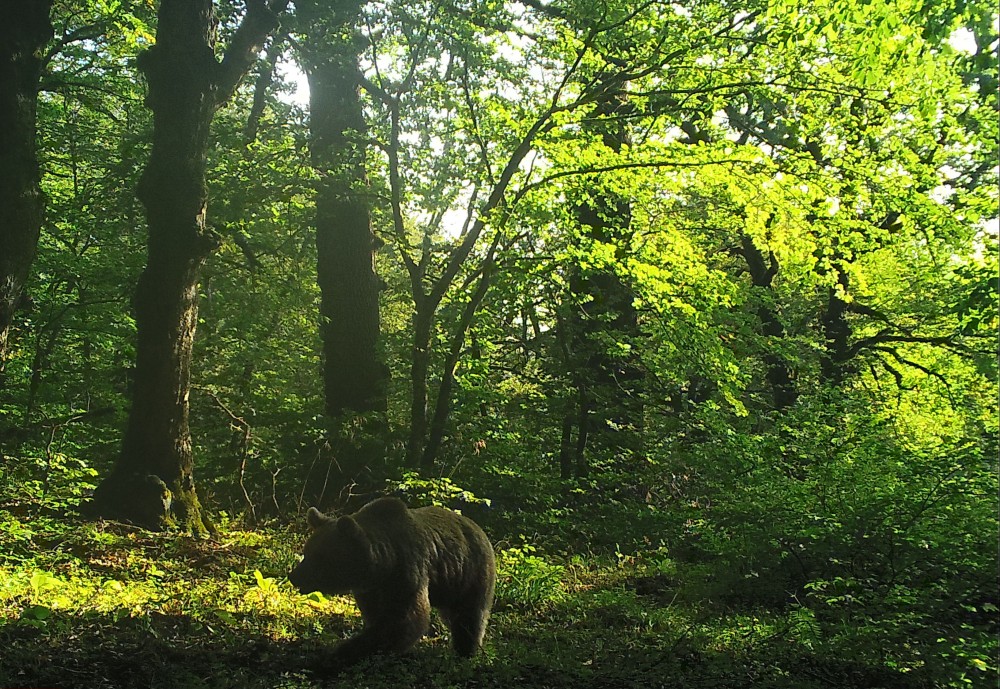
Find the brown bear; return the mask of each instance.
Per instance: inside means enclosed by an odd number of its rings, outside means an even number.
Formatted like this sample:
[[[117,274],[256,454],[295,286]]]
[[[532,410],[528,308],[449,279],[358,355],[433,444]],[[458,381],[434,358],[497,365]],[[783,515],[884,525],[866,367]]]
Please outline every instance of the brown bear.
[[[334,649],[334,664],[348,664],[377,652],[405,652],[428,631],[431,606],[437,609],[450,631],[453,648],[460,656],[472,656],[481,645],[493,600],[496,576],[494,550],[483,530],[468,518],[441,507],[410,509],[398,498],[385,497],[373,501],[354,514],[338,518],[328,517],[311,507],[306,518],[313,532],[304,547],[303,558],[288,577],[302,594],[319,591],[325,594],[353,593],[364,622],[364,630]]]

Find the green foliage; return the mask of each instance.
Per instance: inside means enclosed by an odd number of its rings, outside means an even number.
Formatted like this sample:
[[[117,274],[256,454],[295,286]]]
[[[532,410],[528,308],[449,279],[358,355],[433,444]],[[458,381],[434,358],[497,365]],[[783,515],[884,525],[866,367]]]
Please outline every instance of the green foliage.
[[[388,481],[387,486],[388,492],[395,492],[404,496],[411,506],[424,505],[433,505],[446,507],[471,506],[478,505],[489,507],[491,501],[487,498],[481,498],[455,484],[449,477],[423,478],[417,472],[404,472],[400,479]]]
[[[690,513],[688,540],[698,550],[720,566],[714,595],[777,606],[793,603],[810,647],[830,656],[858,658],[902,672],[922,671],[942,686],[961,686],[971,667],[989,659],[996,648],[991,636],[997,563],[988,553],[995,552],[997,479],[996,446],[983,447],[949,436],[950,428],[939,427],[936,441],[927,436],[899,439],[892,409],[880,415],[850,399],[816,398],[768,433],[735,437],[700,450],[701,462],[715,468],[690,490],[715,496],[711,505],[695,503]],[[965,662],[954,663],[956,647],[965,648]]]
[[[512,607],[522,610],[544,610],[567,599],[564,581],[567,569],[559,564],[553,564],[536,554],[536,549],[529,545],[525,544],[519,547],[508,548],[500,551],[497,557],[498,577],[496,593],[497,605],[503,607]]]
[[[146,534],[119,524],[81,524],[75,511],[116,456],[128,406],[135,336],[129,301],[147,249],[135,188],[148,151],[151,125],[134,59],[156,33],[151,2],[54,2],[54,28],[38,104],[38,147],[47,215],[26,303],[17,309],[0,388],[0,684],[307,687],[330,684],[311,663],[360,620],[349,599],[296,595],[284,582],[302,538],[280,524],[298,510],[302,476],[326,460],[322,438],[335,426],[384,447],[385,488],[411,502],[458,508],[485,526],[498,548],[497,606],[484,658],[456,664],[437,628],[412,657],[374,661],[344,675],[344,684],[371,686],[646,686],[933,689],[995,684],[997,593],[997,23],[991,3],[855,2],[646,5],[632,2],[476,3],[457,8],[430,2],[369,4],[360,18],[374,227],[387,246],[378,253],[384,353],[392,374],[386,423],[323,420],[312,220],[315,175],[309,161],[308,114],[290,99],[285,53],[252,142],[244,128],[256,91],[248,82],[213,122],[207,221],[222,243],[203,271],[191,407],[199,493],[220,515],[221,534],[205,541]],[[440,382],[455,373],[438,462],[419,471],[400,467],[410,415],[415,307],[422,295],[437,298],[427,350],[430,411]],[[578,420],[583,390],[604,406],[583,456],[591,474],[560,479],[560,454],[580,438],[563,431]],[[602,298],[627,300],[636,327],[619,328]],[[219,2],[220,32],[227,41],[243,5]],[[564,330],[581,312],[589,315],[586,353]],[[623,428],[641,441],[627,453],[605,439]],[[581,221],[581,206],[599,207],[604,236]],[[784,371],[795,395],[780,401],[774,380]],[[592,388],[594,360],[613,373]],[[467,319],[478,284],[489,288]],[[580,290],[578,279],[610,289]]]

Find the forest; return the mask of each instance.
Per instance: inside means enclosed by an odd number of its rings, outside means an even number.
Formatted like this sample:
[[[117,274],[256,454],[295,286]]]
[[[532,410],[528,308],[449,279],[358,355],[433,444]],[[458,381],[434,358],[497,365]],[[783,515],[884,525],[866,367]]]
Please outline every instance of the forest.
[[[1000,679],[998,335],[1000,202],[999,10],[988,0],[132,0],[0,0],[0,689],[423,687],[782,689],[919,689],[996,687]],[[302,593],[288,581],[318,509],[350,515],[382,495],[454,511],[482,526],[496,559],[495,598],[482,650],[469,659],[453,652],[447,615],[437,615],[414,648],[333,667],[330,652],[364,626],[354,596]]]

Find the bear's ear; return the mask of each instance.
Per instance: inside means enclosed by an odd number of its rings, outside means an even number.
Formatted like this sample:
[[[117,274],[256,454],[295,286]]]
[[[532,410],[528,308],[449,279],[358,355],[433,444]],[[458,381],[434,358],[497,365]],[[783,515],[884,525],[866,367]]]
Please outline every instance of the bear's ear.
[[[356,543],[363,544],[367,539],[363,530],[356,520],[349,516],[341,516],[336,523],[336,529],[338,534]]]
[[[307,513],[307,523],[311,528],[315,530],[328,523],[333,520],[324,515],[315,507],[310,507]]]

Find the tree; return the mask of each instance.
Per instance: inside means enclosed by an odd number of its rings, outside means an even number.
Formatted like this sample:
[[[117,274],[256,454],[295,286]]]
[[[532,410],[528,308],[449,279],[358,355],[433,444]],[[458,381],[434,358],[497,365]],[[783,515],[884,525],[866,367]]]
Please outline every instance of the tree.
[[[497,252],[509,244],[516,205],[545,182],[545,139],[560,139],[581,124],[607,84],[625,84],[635,64],[605,59],[605,47],[622,27],[643,26],[651,17],[636,18],[619,6],[605,14],[590,7],[580,20],[568,21],[568,13],[530,4],[530,8],[508,7],[501,20],[492,10],[485,14],[455,12],[437,18],[435,7],[394,8],[392,21],[399,23],[398,36],[386,30],[374,45],[378,56],[380,45],[404,54],[403,60],[376,60],[374,77],[365,85],[380,107],[383,138],[393,224],[391,239],[407,273],[413,304],[410,374],[411,390],[407,464],[428,466],[435,460],[447,415],[455,365],[468,331],[492,281]],[[448,346],[436,402],[429,404],[434,341],[441,307],[455,299],[459,302],[453,329],[444,336]],[[441,220],[449,210],[457,215],[464,200],[464,219],[451,237],[440,237]],[[497,47],[507,43],[524,43],[509,56]],[[535,33],[530,25],[541,21],[549,27],[548,33]],[[654,58],[667,59],[656,47]]]
[[[199,273],[206,258],[218,245],[219,239],[206,223],[207,195],[205,161],[210,139],[210,126],[216,110],[230,98],[278,20],[287,0],[251,1],[220,62],[216,57],[217,31],[214,3],[210,0],[162,0],[158,13],[157,43],[140,55],[138,64],[148,84],[147,104],[154,116],[152,149],[137,192],[146,210],[148,227],[147,263],[137,286],[134,303],[138,338],[132,403],[121,452],[111,473],[104,478],[94,495],[94,509],[101,515],[125,519],[150,528],[178,527],[201,534],[209,528],[198,499],[193,476],[194,460],[188,419],[192,349],[197,321]]]
[[[297,4],[298,17],[307,38],[300,48],[310,87],[310,156],[320,178],[316,204],[316,236],[319,286],[322,294],[321,323],[324,345],[324,373],[327,415],[334,418],[344,414],[386,410],[386,368],[380,357],[378,296],[382,284],[374,270],[374,254],[379,244],[372,231],[366,165],[367,127],[361,101],[362,76],[359,63],[364,44],[357,27],[361,20],[361,3],[349,1],[331,4],[311,2]]]
[[[299,47],[300,60],[308,77],[310,93],[310,157],[318,178],[314,226],[317,251],[317,278],[321,293],[319,324],[323,343],[323,373],[331,471],[335,465],[337,477],[326,475],[307,477],[321,487],[304,492],[313,495],[313,502],[323,502],[325,489],[333,493],[363,477],[383,454],[378,436],[384,435],[387,399],[388,369],[384,362],[380,338],[379,294],[383,285],[375,270],[375,254],[380,243],[373,234],[370,207],[371,199],[366,170],[368,128],[361,100],[362,75],[359,62],[365,44],[359,32],[362,3],[349,0],[330,4],[312,1],[297,4],[297,17],[304,38]],[[353,420],[368,413],[371,417],[365,428],[359,430]]]
[[[589,445],[614,454],[635,454],[641,449],[643,420],[642,371],[634,354],[633,343],[639,335],[638,315],[634,306],[634,292],[612,266],[592,267],[587,269],[575,264],[570,270],[567,312],[562,321],[570,376],[576,388],[575,407],[563,421],[560,447],[560,465],[563,478],[586,475],[589,471],[586,451]],[[576,215],[580,226],[577,247],[582,254],[595,244],[610,246],[619,265],[631,250],[633,229],[629,200],[614,191],[600,188],[599,180],[593,184],[594,189],[580,190],[582,199],[577,201]],[[631,110],[623,84],[612,77],[602,76],[596,83],[594,111],[583,125],[594,136],[593,147],[604,146],[615,156],[632,143],[628,123]],[[575,420],[577,436],[574,443],[570,437]]]
[[[34,260],[42,221],[44,202],[39,186],[39,171],[36,153],[36,119],[37,97],[43,64],[41,50],[51,38],[53,31],[49,16],[51,0],[39,0],[27,4],[5,1],[1,16],[6,17],[0,29],[0,375],[7,357],[9,331],[16,311],[21,303],[23,289]]]
[[[376,68],[375,78],[364,82],[382,117],[378,132],[386,159],[392,243],[406,271],[413,308],[411,322],[409,428],[405,463],[412,467],[429,467],[435,462],[449,408],[454,369],[468,329],[490,283],[490,272],[512,204],[509,189],[537,136],[550,126],[552,116],[565,108],[565,78],[552,89],[541,107],[527,102],[519,126],[484,131],[484,122],[499,115],[487,108],[491,90],[502,82],[519,91],[525,85],[512,82],[517,75],[502,72],[501,63],[491,61],[489,51],[479,45],[474,26],[479,17],[436,17],[438,10],[430,5],[394,9],[393,26],[399,34],[372,41],[377,54],[392,55],[397,40],[402,46],[403,59],[392,62],[389,69]],[[471,308],[462,309],[455,330],[447,336],[449,347],[433,414],[429,414],[429,389],[438,311],[459,284],[472,288]],[[444,239],[439,234],[446,211],[467,198],[464,218],[455,238]],[[500,110],[519,100],[516,96],[509,102],[492,104]],[[440,155],[428,156],[429,149],[440,149]],[[492,238],[487,247],[482,247],[484,235]],[[487,139],[488,134],[497,134],[497,140]]]

